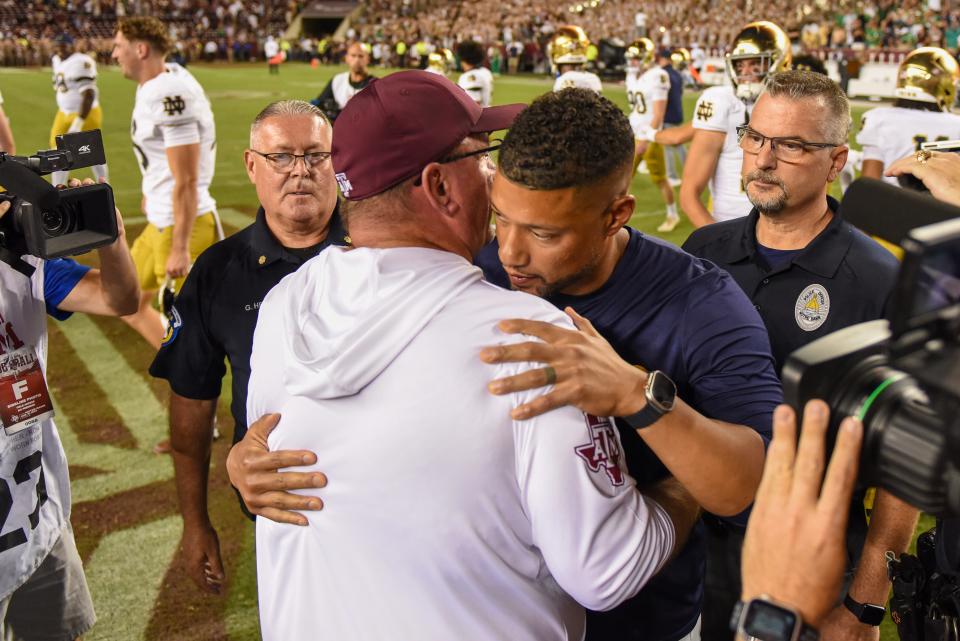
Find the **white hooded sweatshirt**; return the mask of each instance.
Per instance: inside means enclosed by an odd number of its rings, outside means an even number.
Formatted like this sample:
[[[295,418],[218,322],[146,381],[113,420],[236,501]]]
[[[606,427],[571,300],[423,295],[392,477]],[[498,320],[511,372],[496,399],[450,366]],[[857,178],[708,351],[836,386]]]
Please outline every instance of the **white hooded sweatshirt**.
[[[674,543],[674,529],[663,508],[638,493],[627,471],[613,423],[567,407],[524,422],[510,419],[510,409],[545,390],[498,397],[487,392],[488,381],[540,365],[486,365],[477,356],[483,346],[529,340],[500,333],[495,324],[513,316],[571,326],[569,320],[547,302],[525,294],[503,290],[482,280],[481,270],[455,254],[423,248],[347,249],[330,247],[272,289],[260,309],[251,361],[248,406],[250,420],[275,411],[283,416],[269,438],[269,449],[308,449],[317,453],[319,463],[296,470],[324,472],[330,481],[325,489],[303,491],[323,498],[324,510],[304,513],[310,522],[306,528],[258,519],[256,537],[261,627],[265,641],[330,640],[576,640],[584,637],[584,607],[606,610],[635,594],[668,558]]]

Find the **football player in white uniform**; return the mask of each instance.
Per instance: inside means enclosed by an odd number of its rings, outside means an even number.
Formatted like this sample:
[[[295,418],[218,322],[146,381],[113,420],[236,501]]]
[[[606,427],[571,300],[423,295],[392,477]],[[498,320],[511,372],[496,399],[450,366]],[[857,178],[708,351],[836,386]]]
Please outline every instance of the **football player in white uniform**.
[[[321,109],[332,123],[339,113],[353,96],[372,82],[376,78],[367,72],[370,58],[368,46],[359,42],[353,42],[348,46],[345,61],[349,68],[349,71],[335,75],[328,83],[322,92],[310,102]]]
[[[937,47],[924,47],[911,52],[901,63],[898,71],[896,92],[897,100],[892,107],[878,107],[863,113],[856,141],[863,147],[862,175],[870,178],[883,179],[892,184],[898,184],[896,177],[883,177],[883,171],[895,161],[920,149],[921,144],[928,141],[960,139],[960,116],[949,111],[955,101],[960,71],[957,62],[949,52]]]
[[[559,28],[549,45],[549,57],[558,74],[552,91],[560,91],[567,88],[577,87],[592,90],[598,93],[602,93],[602,83],[596,74],[584,70],[584,65],[588,62],[587,54],[590,44],[589,39],[582,28],[568,25]]]
[[[52,59],[53,83],[58,109],[51,130],[49,141],[49,148],[56,148],[56,137],[63,134],[94,130],[102,128],[102,112],[99,102],[99,93],[96,83],[97,71],[96,62],[91,56],[74,50],[72,37],[63,34],[57,38],[57,52]],[[108,179],[107,164],[91,166],[93,174],[98,179]],[[51,178],[52,184],[66,184],[69,172],[65,171],[52,172]]]
[[[648,38],[639,38],[626,49],[627,68],[626,85],[628,101],[631,108],[629,119],[636,141],[635,170],[641,161],[645,162],[651,179],[660,191],[666,206],[666,219],[657,229],[661,232],[671,232],[679,222],[673,190],[667,178],[664,148],[653,139],[662,126],[670,87],[670,79],[666,71],[655,64],[655,44]]]
[[[483,66],[484,52],[482,45],[476,41],[468,40],[459,45],[457,51],[461,61],[461,65],[464,71],[459,78],[458,85],[462,88],[482,107],[488,107],[492,104],[493,84],[494,80],[491,71]]]
[[[195,258],[222,235],[216,213],[216,204],[209,191],[214,172],[216,141],[213,114],[203,89],[190,73],[176,63],[164,64],[164,58],[170,47],[166,27],[154,17],[131,17],[120,22],[114,41],[113,58],[117,60],[125,76],[138,83],[131,126],[134,152],[142,173],[143,208],[149,223],[133,244],[132,251],[143,292],[138,313],[123,318],[158,350],[165,332],[160,314],[151,306],[158,289],[171,285],[177,290]]]
[[[762,90],[768,76],[790,67],[791,53],[789,38],[781,28],[767,20],[747,24],[736,37],[727,58],[727,72],[733,86],[715,86],[704,91],[696,103],[693,124],[694,132],[683,175],[679,198],[681,206],[696,227],[747,215],[752,207],[743,190],[740,175],[743,153],[738,144],[736,127],[748,123],[750,109]],[[705,208],[700,199],[708,184],[711,192],[712,211]],[[660,135],[656,140],[666,143]]]

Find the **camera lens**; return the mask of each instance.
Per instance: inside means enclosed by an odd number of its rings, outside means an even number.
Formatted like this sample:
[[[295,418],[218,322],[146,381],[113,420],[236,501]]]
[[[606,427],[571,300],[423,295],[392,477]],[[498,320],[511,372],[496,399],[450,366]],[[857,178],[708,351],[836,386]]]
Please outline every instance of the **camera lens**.
[[[58,211],[47,211],[43,213],[41,218],[44,231],[47,235],[54,236],[58,235],[62,233],[65,221],[63,216]]]
[[[51,238],[61,236],[76,230],[77,226],[77,217],[74,211],[69,207],[61,206],[54,210],[44,211],[41,215],[41,224],[45,235]]]

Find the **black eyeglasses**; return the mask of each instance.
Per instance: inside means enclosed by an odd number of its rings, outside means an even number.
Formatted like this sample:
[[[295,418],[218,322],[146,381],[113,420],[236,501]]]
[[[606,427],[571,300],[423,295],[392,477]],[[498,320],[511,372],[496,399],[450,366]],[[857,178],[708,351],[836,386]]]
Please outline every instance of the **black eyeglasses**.
[[[285,173],[292,171],[298,159],[303,159],[305,166],[309,169],[317,168],[330,159],[332,153],[328,151],[314,152],[310,152],[303,154],[296,154],[283,152],[275,153],[265,153],[252,149],[251,151],[267,160],[273,168],[280,172]]]
[[[455,162],[473,156],[481,156],[481,161],[486,160],[492,163],[492,159],[489,158],[490,153],[499,149],[503,141],[497,140],[491,145],[487,147],[459,154],[449,156],[435,162],[439,164],[446,164]],[[421,178],[422,173],[418,174],[413,183],[416,186],[420,186],[422,182]]]
[[[788,163],[799,161],[806,150],[813,149],[835,148],[841,145],[824,142],[810,142],[795,138],[785,137],[770,137],[762,135],[746,125],[741,125],[736,129],[739,146],[744,152],[752,154],[759,154],[766,141],[770,141],[772,151],[777,159]]]

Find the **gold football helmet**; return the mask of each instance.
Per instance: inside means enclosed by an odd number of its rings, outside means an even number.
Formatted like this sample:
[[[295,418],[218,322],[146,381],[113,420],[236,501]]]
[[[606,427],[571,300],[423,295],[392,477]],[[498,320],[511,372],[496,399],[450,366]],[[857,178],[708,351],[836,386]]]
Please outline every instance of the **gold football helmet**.
[[[785,32],[777,25],[768,21],[756,21],[745,26],[734,39],[731,50],[726,56],[726,66],[728,75],[733,83],[737,96],[742,100],[755,101],[763,89],[767,78],[771,75],[790,68],[792,59],[790,42]],[[740,61],[758,59],[760,63],[760,72],[752,79],[741,83],[736,63]]]
[[[559,28],[550,43],[549,50],[550,59],[555,66],[566,64],[584,64],[588,61],[587,54],[590,41],[583,29],[576,26],[568,25]]]
[[[445,76],[447,72],[455,67],[455,60],[453,54],[449,49],[443,48],[429,54],[428,59],[427,70]]]
[[[629,66],[631,62],[637,61],[635,65],[645,69],[654,63],[656,50],[653,41],[645,36],[636,40],[629,45],[624,54]]]
[[[953,105],[956,98],[957,83],[960,78],[960,68],[956,59],[944,49],[937,47],[922,47],[908,54],[899,67],[895,95],[899,98],[932,103],[936,103],[942,111],[949,111]]]
[[[687,68],[691,61],[691,53],[685,48],[681,47],[673,51],[671,55],[671,61],[675,69],[679,70],[683,70]]]

